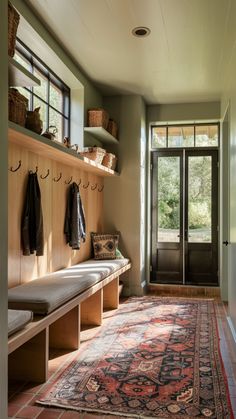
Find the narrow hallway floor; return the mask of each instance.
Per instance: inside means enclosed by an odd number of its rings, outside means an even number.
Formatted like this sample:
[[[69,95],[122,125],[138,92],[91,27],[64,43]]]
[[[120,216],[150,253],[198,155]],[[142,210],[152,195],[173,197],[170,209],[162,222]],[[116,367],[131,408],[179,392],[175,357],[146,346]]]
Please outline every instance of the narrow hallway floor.
[[[89,413],[81,413],[74,411],[56,408],[49,408],[34,404],[52,385],[55,380],[70,363],[75,356],[77,355],[78,351],[68,352],[58,350],[50,354],[49,369],[49,379],[46,383],[38,385],[28,382],[17,382],[11,381],[9,384],[9,405],[8,412],[9,418],[42,419],[76,419],[80,418],[87,419],[96,418],[113,419],[117,417],[121,419],[122,416],[101,415]],[[236,344],[231,334],[227,319],[227,306],[218,300],[216,300],[216,314],[217,318],[220,342],[220,348],[226,374],[234,417],[236,417]],[[81,332],[81,345],[80,350],[99,332],[100,327],[94,327]],[[110,316],[114,314],[115,310],[104,313],[104,326],[109,320]]]

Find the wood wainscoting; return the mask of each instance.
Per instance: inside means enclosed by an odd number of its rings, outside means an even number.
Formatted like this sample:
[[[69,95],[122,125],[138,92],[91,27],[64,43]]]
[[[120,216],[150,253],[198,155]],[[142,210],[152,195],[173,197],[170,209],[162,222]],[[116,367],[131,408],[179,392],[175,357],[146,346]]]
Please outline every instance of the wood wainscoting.
[[[91,254],[91,248],[90,231],[102,231],[102,222],[103,192],[99,192],[97,187],[93,190],[90,188],[98,183],[100,190],[103,185],[103,177],[91,172],[78,169],[74,166],[66,165],[41,155],[35,153],[22,146],[9,142],[9,167],[17,167],[19,160],[22,162],[20,169],[16,172],[9,171],[9,196],[8,200],[9,208],[9,241],[8,245],[9,249],[9,287],[17,286],[32,279],[43,275],[80,262],[90,258]],[[40,186],[43,213],[44,231],[44,255],[39,257],[34,255],[28,256],[23,256],[21,248],[21,219],[28,174],[29,170],[35,171],[38,166],[38,178]],[[68,185],[65,182],[70,180],[71,176],[75,182],[81,181],[80,191],[86,218],[86,227],[87,235],[86,242],[81,244],[80,250],[73,250],[65,243],[64,228],[64,223]],[[57,179],[61,172],[62,176],[59,182],[52,181],[55,176]],[[47,172],[49,168],[49,175],[46,179],[41,179],[40,175],[45,176]],[[82,185],[86,186],[90,182],[86,190]]]

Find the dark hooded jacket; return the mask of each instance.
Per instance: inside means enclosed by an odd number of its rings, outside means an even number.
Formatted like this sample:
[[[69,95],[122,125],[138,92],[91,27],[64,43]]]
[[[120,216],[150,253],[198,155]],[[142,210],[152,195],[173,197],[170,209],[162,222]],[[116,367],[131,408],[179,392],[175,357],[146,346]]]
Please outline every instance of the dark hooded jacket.
[[[37,177],[37,173],[29,172],[28,179],[27,187],[22,217],[21,232],[21,238],[23,251],[23,255],[28,256],[36,251],[36,256],[42,256],[43,254],[44,241],[43,236],[43,219],[41,201],[41,195],[38,181]]]
[[[64,231],[66,238],[66,242],[74,249],[80,249],[81,240],[84,242],[86,238],[86,229],[85,216],[78,185],[74,181],[69,188],[68,193],[66,212],[65,218]]]

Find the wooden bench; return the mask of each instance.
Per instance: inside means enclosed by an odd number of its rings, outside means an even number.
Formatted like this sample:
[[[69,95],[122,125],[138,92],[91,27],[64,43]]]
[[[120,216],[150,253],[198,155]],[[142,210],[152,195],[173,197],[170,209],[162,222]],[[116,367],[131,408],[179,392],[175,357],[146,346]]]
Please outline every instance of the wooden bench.
[[[9,365],[9,377],[16,379],[29,380],[35,382],[45,382],[48,378],[48,370],[49,348],[57,348],[71,350],[79,349],[80,343],[80,331],[82,325],[102,325],[103,309],[114,309],[118,308],[119,302],[119,276],[132,267],[127,258],[126,260],[111,269],[108,269],[109,264],[115,264],[114,261],[104,261],[100,281],[95,274],[96,270],[94,262],[90,261],[57,272],[38,279],[9,290],[10,308],[16,308],[17,303],[11,295],[16,295],[18,287],[19,292],[25,291],[37,281],[40,290],[40,280],[45,285],[45,277],[50,283],[50,278],[53,278],[53,284],[56,285],[56,279],[60,280],[65,280],[65,290],[67,286],[66,278],[74,278],[78,275],[77,281],[81,281],[79,277],[84,268],[90,274],[94,276],[95,283],[67,300],[51,311],[49,306],[49,311],[46,315],[34,314],[34,320],[30,323],[22,330],[11,336],[8,341]],[[18,308],[22,310],[23,301],[21,296]],[[29,301],[26,301],[27,309],[30,309]],[[36,312],[34,304],[32,304],[32,311]]]

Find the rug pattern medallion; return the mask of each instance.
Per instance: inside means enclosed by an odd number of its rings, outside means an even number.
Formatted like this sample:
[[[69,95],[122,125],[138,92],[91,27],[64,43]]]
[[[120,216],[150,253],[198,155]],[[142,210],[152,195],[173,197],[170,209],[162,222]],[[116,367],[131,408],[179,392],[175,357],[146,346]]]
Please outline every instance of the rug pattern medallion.
[[[65,408],[136,417],[171,418],[209,418],[228,419],[232,418],[219,350],[216,319],[214,309],[214,302],[209,300],[191,300],[151,297],[131,298],[122,306],[94,340],[83,350],[55,383],[49,393],[38,402],[45,405],[61,406]]]

